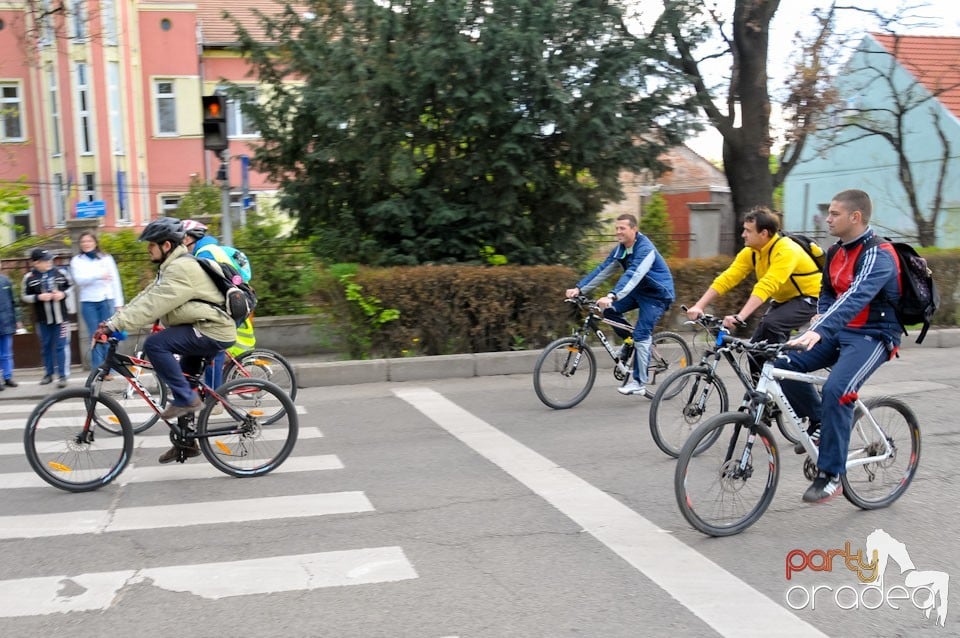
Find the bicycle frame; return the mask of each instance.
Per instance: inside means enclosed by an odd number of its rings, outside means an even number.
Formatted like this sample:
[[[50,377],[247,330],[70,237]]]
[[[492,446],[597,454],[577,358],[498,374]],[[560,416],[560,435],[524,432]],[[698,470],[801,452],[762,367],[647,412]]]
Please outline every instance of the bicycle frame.
[[[617,354],[610,342],[601,328],[599,324],[603,323],[629,331],[634,330],[632,325],[620,323],[594,313],[590,311],[585,318],[582,326],[578,332],[584,342],[587,334],[591,333],[595,334],[612,360],[617,362]]]
[[[812,440],[783,392],[780,381],[787,380],[802,382],[820,387],[827,381],[827,377],[809,373],[802,373],[774,367],[773,362],[767,361],[764,366],[755,392],[751,410],[755,423],[759,423],[763,415],[766,400],[772,400],[780,409],[784,423],[801,442],[808,455],[816,463],[818,456],[818,447],[812,444]],[[846,466],[848,470],[855,467],[885,460],[894,453],[882,429],[858,396],[854,403],[854,414],[859,413],[866,417],[867,424],[861,419],[855,420],[854,426],[862,432],[867,426],[875,429],[878,435],[877,440],[883,441],[883,450],[881,454],[867,457],[853,458],[854,452],[848,451]],[[759,403],[758,398],[765,403]]]

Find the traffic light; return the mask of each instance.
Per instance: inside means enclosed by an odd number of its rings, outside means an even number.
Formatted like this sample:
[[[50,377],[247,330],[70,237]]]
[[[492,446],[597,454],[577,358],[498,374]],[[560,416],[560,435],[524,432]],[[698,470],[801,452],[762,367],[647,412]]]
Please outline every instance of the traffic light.
[[[226,107],[226,98],[217,94],[212,96],[202,96],[203,118],[203,133],[204,149],[219,152],[226,150],[229,146],[227,134]]]

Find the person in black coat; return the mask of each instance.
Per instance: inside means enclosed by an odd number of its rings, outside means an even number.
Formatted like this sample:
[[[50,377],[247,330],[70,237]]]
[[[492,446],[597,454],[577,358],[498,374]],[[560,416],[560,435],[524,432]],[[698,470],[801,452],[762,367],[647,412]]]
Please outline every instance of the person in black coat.
[[[47,250],[36,248],[31,253],[32,270],[25,275],[22,284],[22,300],[34,306],[34,320],[40,340],[45,373],[40,385],[51,383],[55,367],[59,376],[59,387],[66,387],[69,373],[66,362],[67,331],[69,327],[66,300],[66,292],[70,287],[70,280],[64,272],[53,264],[53,254]]]
[[[13,292],[13,285],[9,278],[0,273],[0,371],[3,377],[0,381],[0,391],[7,387],[14,387],[18,385],[13,379],[14,360],[13,345],[13,338],[15,333],[22,328],[19,304]]]

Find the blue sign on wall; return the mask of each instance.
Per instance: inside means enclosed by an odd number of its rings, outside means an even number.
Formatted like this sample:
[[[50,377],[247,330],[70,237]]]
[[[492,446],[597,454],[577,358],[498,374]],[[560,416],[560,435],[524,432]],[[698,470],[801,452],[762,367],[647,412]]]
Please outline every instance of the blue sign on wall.
[[[93,200],[95,201],[77,202],[76,205],[76,218],[81,218],[104,217],[106,213],[106,202],[103,200]]]

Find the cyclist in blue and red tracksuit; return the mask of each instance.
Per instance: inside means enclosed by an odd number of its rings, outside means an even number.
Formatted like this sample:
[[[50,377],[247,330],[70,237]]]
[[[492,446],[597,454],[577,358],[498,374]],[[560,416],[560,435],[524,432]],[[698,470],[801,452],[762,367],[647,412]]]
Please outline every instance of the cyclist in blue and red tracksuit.
[[[637,231],[637,218],[630,214],[623,214],[617,217],[615,224],[616,236],[619,242],[604,261],[573,288],[566,290],[566,297],[570,298],[582,294],[587,294],[601,284],[619,268],[625,270],[608,295],[599,299],[597,303],[607,318],[620,323],[628,323],[621,313],[638,308],[638,318],[632,332],[636,350],[633,365],[633,380],[617,390],[624,395],[644,395],[654,326],[675,299],[673,279],[666,262],[648,238]],[[622,339],[630,335],[629,331],[614,327],[615,331]]]
[[[809,418],[811,432],[820,424],[818,475],[802,497],[805,502],[824,502],[842,493],[840,475],[844,473],[854,413],[853,402],[857,399],[859,389],[880,365],[895,355],[899,345],[901,332],[893,304],[900,298],[899,263],[891,244],[878,240],[869,224],[872,208],[869,195],[863,191],[850,189],[838,193],[831,202],[827,217],[830,233],[840,239],[829,251],[816,314],[809,330],[789,342],[807,347],[805,352],[790,352],[788,358],[777,361],[777,367],[803,372],[832,367],[820,398],[813,385],[792,381],[783,381],[782,386],[787,397],[799,416]]]

